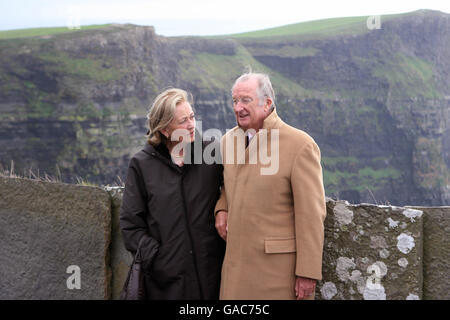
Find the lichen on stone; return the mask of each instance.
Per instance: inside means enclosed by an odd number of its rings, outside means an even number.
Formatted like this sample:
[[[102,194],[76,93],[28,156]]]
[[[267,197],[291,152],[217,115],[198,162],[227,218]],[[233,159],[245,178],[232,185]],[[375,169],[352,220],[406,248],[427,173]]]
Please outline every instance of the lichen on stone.
[[[402,253],[407,254],[413,249],[415,245],[414,238],[409,235],[402,233],[397,238],[397,247]]]
[[[337,289],[334,283],[332,282],[325,282],[320,290],[322,295],[323,299],[327,300],[331,300],[337,293]]]
[[[398,227],[399,221],[396,221],[389,217],[387,220],[389,224],[389,228],[394,228]]]
[[[357,266],[355,265],[353,257],[352,259],[345,257],[339,257],[337,261],[336,272],[340,280],[345,282],[346,281],[350,279],[349,269],[353,269]]]
[[[414,209],[410,209],[408,208],[402,212],[402,214],[409,218],[411,222],[415,222],[415,219],[422,216],[423,212],[424,211]]]
[[[333,211],[335,215],[336,219],[336,220],[341,227],[343,226],[351,223],[353,219],[353,211],[349,210],[346,205],[347,204],[341,203],[337,203],[334,208]]]
[[[398,261],[398,265],[403,268],[406,268],[408,265],[408,260],[405,258],[400,258]]]

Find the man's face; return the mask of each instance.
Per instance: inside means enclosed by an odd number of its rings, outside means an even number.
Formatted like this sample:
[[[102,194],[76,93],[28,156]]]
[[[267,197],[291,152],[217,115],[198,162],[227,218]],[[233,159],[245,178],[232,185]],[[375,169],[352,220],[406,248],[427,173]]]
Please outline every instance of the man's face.
[[[252,129],[258,130],[262,128],[264,120],[267,116],[269,107],[271,102],[269,98],[266,98],[263,105],[260,105],[261,103],[258,98],[257,94],[258,80],[252,78],[236,84],[232,92],[233,106],[234,111],[239,128],[240,127],[245,130]]]

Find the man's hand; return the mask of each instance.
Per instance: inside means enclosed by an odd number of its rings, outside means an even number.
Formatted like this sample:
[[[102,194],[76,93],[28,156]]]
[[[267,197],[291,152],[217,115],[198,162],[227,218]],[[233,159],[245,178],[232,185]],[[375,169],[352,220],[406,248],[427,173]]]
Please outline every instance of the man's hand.
[[[314,279],[305,278],[297,276],[296,278],[295,289],[296,296],[297,300],[301,300],[311,296],[314,292],[316,284],[316,280]]]
[[[215,219],[215,225],[216,229],[220,236],[221,237],[226,241],[227,233],[227,222],[228,212],[223,210],[217,212]]]

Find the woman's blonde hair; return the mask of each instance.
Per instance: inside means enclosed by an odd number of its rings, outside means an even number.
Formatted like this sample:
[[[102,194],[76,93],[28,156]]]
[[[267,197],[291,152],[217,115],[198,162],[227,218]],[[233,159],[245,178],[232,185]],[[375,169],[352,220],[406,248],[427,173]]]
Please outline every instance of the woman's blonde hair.
[[[177,105],[184,102],[189,102],[192,106],[192,95],[184,90],[176,88],[171,88],[166,90],[157,96],[153,103],[147,116],[149,131],[147,137],[148,142],[152,145],[156,146],[163,142],[165,143],[167,139],[160,131],[168,126],[173,119],[176,108]]]

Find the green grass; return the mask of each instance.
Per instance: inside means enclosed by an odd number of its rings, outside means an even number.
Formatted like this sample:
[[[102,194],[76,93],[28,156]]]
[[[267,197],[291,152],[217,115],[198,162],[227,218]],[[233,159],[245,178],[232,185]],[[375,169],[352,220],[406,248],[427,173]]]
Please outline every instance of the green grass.
[[[336,33],[344,31],[358,30],[360,32],[367,30],[366,24],[367,16],[361,16],[357,17],[334,18],[310,21],[299,23],[261,30],[230,35],[235,38],[258,38],[265,37],[286,36],[312,34],[325,34]]]
[[[338,164],[346,164],[346,165],[350,164],[355,165],[358,163],[358,159],[355,157],[329,157],[323,156],[322,159],[323,164],[329,166],[334,166]]]
[[[358,171],[358,177],[369,180],[367,181],[369,182],[375,180],[382,180],[390,178],[395,179],[401,177],[401,171],[393,168],[389,168],[376,170],[370,167],[365,167],[359,170]]]
[[[52,52],[50,53],[40,54],[38,57],[46,61],[54,63],[53,69],[54,68],[58,69],[55,71],[60,71],[66,74],[75,75],[88,78],[100,82],[106,82],[120,79],[122,75],[116,66],[105,60],[94,56],[90,57],[78,58],[68,56],[65,52]]]
[[[302,37],[316,39],[331,36],[347,34],[352,34],[354,35],[366,33],[370,31],[367,27],[367,20],[370,16],[355,16],[353,17],[341,17],[317,20],[309,21],[260,30],[241,33],[231,34],[212,37],[210,38],[223,38],[250,39],[254,40],[267,38],[282,37]],[[412,12],[386,15],[381,15],[381,23],[397,18],[421,13],[421,10]]]
[[[321,50],[311,47],[303,47],[299,45],[285,45],[275,47],[265,46],[260,46],[250,47],[249,50],[253,56],[277,56],[283,58],[297,58],[313,56]]]
[[[275,87],[278,87],[278,92],[291,97],[306,96],[312,93],[298,84],[288,79],[279,73],[269,68],[256,60],[252,56],[243,46],[239,46],[234,55],[222,55],[206,53],[193,53],[187,50],[181,50],[180,53],[183,58],[180,62],[180,69],[183,73],[183,77],[191,80],[200,88],[204,88],[213,92],[217,92],[217,90],[224,90],[229,92],[234,80],[245,71],[246,67],[251,67],[254,72],[263,72],[269,74]]]
[[[357,172],[350,172],[335,170],[327,170],[326,166],[324,166],[323,172],[325,188],[328,194],[334,194],[340,190],[349,188],[363,193],[369,189],[373,191],[383,188],[386,183],[389,183],[390,179],[396,180],[401,178],[402,174],[400,170],[390,167],[383,169],[374,169],[370,167],[359,168]]]
[[[434,85],[432,64],[429,62],[414,56],[407,56],[403,54],[397,54],[388,60],[388,64],[376,66],[372,71],[374,76],[378,78],[383,78],[387,80],[391,86],[393,95],[411,97],[421,95],[427,98],[439,98],[441,97]]]
[[[69,33],[78,32],[83,30],[98,29],[110,26],[110,24],[106,24],[104,25],[95,25],[81,26],[80,29],[70,29],[67,27],[56,27],[38,28],[20,29],[0,31],[0,40],[11,39],[23,38],[34,37],[38,37],[54,35],[64,33]]]

